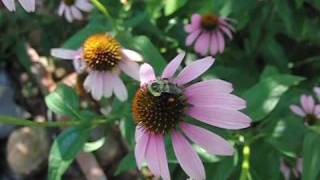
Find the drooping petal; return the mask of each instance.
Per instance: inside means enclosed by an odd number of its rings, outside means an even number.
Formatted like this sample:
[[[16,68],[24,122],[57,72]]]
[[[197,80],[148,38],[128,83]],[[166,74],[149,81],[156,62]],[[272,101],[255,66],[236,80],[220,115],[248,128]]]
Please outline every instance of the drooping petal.
[[[183,53],[180,53],[172,60],[170,62],[165,68],[163,71],[162,76],[160,77],[165,78],[171,79],[170,78],[175,74],[176,71],[179,67],[185,55],[185,52],[181,52]]]
[[[319,99],[320,97],[320,87],[314,87],[314,89],[313,90],[318,97]]]
[[[193,43],[199,35],[201,31],[201,29],[197,29],[199,30],[196,30],[187,36],[186,41],[186,46],[189,46],[193,44]]]
[[[58,15],[61,16],[63,15],[63,11],[64,12],[66,7],[64,3],[60,3],[58,10]]]
[[[79,55],[79,51],[75,50],[71,50],[62,48],[55,48],[51,49],[51,56],[58,58],[69,60],[73,60],[77,56]]]
[[[185,31],[187,32],[191,32],[196,30],[200,28],[201,18],[202,17],[198,14],[193,14],[191,18],[191,23],[185,26]]]
[[[209,153],[213,155],[231,155],[235,152],[234,151],[233,147],[225,140],[221,137],[205,129],[186,123],[180,123],[180,126],[182,130],[187,137],[194,142],[199,145]]]
[[[90,73],[89,73],[85,80],[83,85],[86,91],[89,92],[90,92],[92,88],[92,84],[94,83],[95,74],[96,72],[94,71]]]
[[[190,96],[201,92],[202,94],[220,93],[229,93],[233,91],[233,87],[231,83],[218,79],[212,79],[210,80],[202,81],[191,85],[185,88],[184,93],[185,94]]]
[[[34,12],[35,10],[35,0],[19,0],[20,3],[23,8],[28,12]]]
[[[138,64],[135,62],[131,61],[127,61],[123,60],[125,61],[120,61],[119,66],[122,71],[129,76],[136,80],[137,80],[141,79],[139,77],[139,68],[140,68]]]
[[[283,175],[285,180],[289,180],[290,178],[290,169],[285,163],[282,159],[280,162],[280,170]]]
[[[248,116],[236,110],[230,109],[226,109],[218,107],[214,107],[214,108],[210,107],[198,106],[192,106],[194,107],[190,107],[186,113],[192,117],[198,120],[211,125],[222,128],[229,129],[239,129],[246,128],[250,126],[251,120]]]
[[[135,141],[138,142],[140,138],[141,138],[145,131],[143,128],[144,127],[142,127],[138,125],[137,124],[135,131]]]
[[[300,98],[300,102],[304,111],[307,113],[311,113],[310,112],[308,108],[308,101],[307,103],[308,99],[306,95],[302,95]]]
[[[128,94],[127,89],[123,82],[119,77],[118,75],[114,74],[113,73],[111,77],[112,79],[113,91],[118,99],[121,101],[126,101],[128,97]]]
[[[156,79],[156,75],[155,77],[154,69],[149,64],[145,63],[144,64],[140,66],[140,79],[141,85],[143,85],[151,81],[157,80]]]
[[[73,60],[73,65],[75,69],[76,72],[79,73],[80,73],[85,70],[86,66],[86,64],[84,60],[78,58],[78,59],[76,58],[74,59]]]
[[[307,104],[308,108],[311,113],[314,113],[315,103],[314,98],[312,96],[308,96],[307,99],[308,99]]]
[[[228,28],[229,29],[234,32],[235,30],[236,29],[225,20],[223,18],[219,18],[219,23],[224,26]]]
[[[219,93],[215,94],[216,93],[210,93],[207,91],[203,92],[199,92],[198,94],[194,94],[190,96],[187,95],[187,102],[192,105],[197,106],[211,107],[213,108],[218,107],[226,109],[240,110],[246,108],[246,101],[239,97],[232,94],[223,93]]]
[[[107,97],[107,98],[112,96],[113,86],[112,81],[113,83],[112,79],[112,75],[111,72],[104,72],[103,79],[103,96],[106,97]]]
[[[143,161],[145,160],[146,152],[147,149],[149,144],[149,140],[150,134],[146,132],[142,132],[141,130],[140,138],[138,140],[137,138],[135,149],[135,157],[137,164],[138,168],[141,169]],[[136,127],[136,133],[138,132]]]
[[[204,167],[199,157],[193,149],[189,142],[178,132],[174,130],[172,133],[171,138],[172,136],[172,142],[175,154],[179,163],[181,167],[192,179],[201,180],[206,179],[204,168]]]
[[[68,7],[66,7],[65,10],[65,17],[69,23],[73,22],[73,17],[71,11],[72,10]]]
[[[221,54],[224,50],[225,46],[225,41],[223,36],[221,32],[219,31],[216,32],[217,36],[218,46],[218,50]]]
[[[304,117],[306,114],[305,113],[299,106],[295,105],[291,105],[290,108],[292,112],[299,116]]]
[[[83,16],[79,9],[78,10],[75,6],[71,6],[70,10],[71,8],[71,13],[74,18],[78,20],[82,20],[83,18]]]
[[[233,39],[233,36],[231,32],[227,27],[223,26],[219,26],[219,28],[222,32],[228,36],[230,40]]]
[[[2,1],[6,8],[10,11],[15,11],[16,9],[15,8],[15,4],[14,0],[2,0]]]
[[[92,90],[91,93],[93,98],[98,101],[99,100],[102,98],[103,92],[103,72],[97,72],[94,71],[90,73],[96,72],[95,73],[93,76],[93,83],[90,85],[92,85],[91,90]]]
[[[193,62],[182,70],[178,75],[176,79],[175,78],[175,83],[179,84],[177,85],[182,85],[187,83],[195,79],[201,75],[211,67],[214,62],[214,58],[213,58],[209,56],[204,58]]]
[[[315,104],[314,113],[320,120],[320,106],[318,103],[316,106]]]
[[[135,51],[128,49],[123,49],[121,50],[123,55],[124,56],[126,57],[124,58],[130,61],[141,62],[143,61],[143,57],[138,53]]]
[[[163,137],[162,135],[152,135],[154,134],[148,136],[150,137],[148,147],[147,149],[145,158],[152,173],[156,176],[161,176],[163,180],[168,180],[171,178],[170,177],[167,160],[165,148]]]
[[[93,7],[87,0],[76,0],[75,2],[75,6],[79,8],[81,10],[87,12],[91,11]]]
[[[210,43],[210,33],[208,32],[203,32],[196,41],[195,46],[195,51],[202,55],[202,56],[206,55],[209,49]]]
[[[210,49],[210,53],[213,57],[214,56],[217,54],[218,50],[218,46],[219,46],[218,44],[217,35],[216,31],[212,32],[211,31],[211,36]]]

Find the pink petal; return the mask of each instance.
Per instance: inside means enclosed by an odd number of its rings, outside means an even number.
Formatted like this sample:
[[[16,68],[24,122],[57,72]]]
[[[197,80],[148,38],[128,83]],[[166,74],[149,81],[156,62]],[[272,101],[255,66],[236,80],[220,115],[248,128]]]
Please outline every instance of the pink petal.
[[[23,8],[28,12],[34,12],[35,10],[35,0],[19,0],[20,3]]]
[[[306,114],[305,113],[299,106],[295,105],[291,105],[290,108],[292,112],[299,116],[304,117]]]
[[[78,10],[75,6],[71,6],[70,10],[71,8],[71,12],[74,18],[78,20],[82,20],[83,18],[83,16],[79,9]]]
[[[149,64],[145,63],[142,66],[141,64],[140,71],[140,78],[141,86],[152,81],[156,80],[155,74],[153,68]]]
[[[146,160],[151,171],[155,176],[160,176],[165,180],[169,180],[170,178],[170,174],[169,172],[167,160],[165,148],[163,137],[162,135],[149,135],[150,137],[148,146],[146,154]]]
[[[125,59],[132,61],[138,62],[142,62],[143,61],[143,57],[138,53],[132,50],[127,49],[123,49],[121,50],[123,55],[124,57],[125,55]]]
[[[54,48],[52,49],[51,50],[51,56],[58,58],[65,59],[73,60],[77,56],[79,55],[79,51],[66,49],[62,48]]]
[[[90,73],[89,73],[85,80],[83,85],[86,91],[89,92],[91,91],[93,83],[94,83],[95,74],[96,72],[94,71]]]
[[[210,80],[202,81],[191,85],[185,88],[184,93],[185,94],[190,96],[199,92],[218,93],[229,93],[233,91],[233,87],[231,83],[218,79],[212,79]]]
[[[190,46],[192,43],[193,45],[193,43],[199,35],[201,31],[199,28],[198,30],[196,30],[187,36],[186,41],[186,46]]]
[[[116,96],[119,100],[123,102],[124,101],[126,101],[128,97],[128,94],[127,89],[123,82],[119,77],[118,75],[110,73],[112,74],[111,76],[113,89]]]
[[[75,2],[75,6],[76,6],[81,10],[87,12],[91,11],[93,8],[93,6],[86,0],[76,0]]]
[[[137,164],[138,168],[141,169],[143,161],[144,161],[146,154],[146,150],[148,149],[149,141],[150,134],[145,132],[141,132],[140,138],[136,141],[135,152],[135,157]],[[137,131],[136,132],[137,134]]]
[[[198,14],[193,14],[191,18],[191,22],[190,24],[185,26],[185,31],[187,32],[191,32],[196,30],[200,28],[201,18],[202,17]]]
[[[211,67],[214,62],[214,59],[211,57],[209,56],[202,59],[198,60],[197,60],[193,62],[182,70],[178,75],[176,79],[175,78],[175,83],[179,84],[177,85],[182,85],[187,83],[195,79],[201,75]]]
[[[227,22],[225,22],[227,21],[222,18],[219,18],[219,23],[226,27],[232,31],[235,31],[235,28],[232,26]]]
[[[65,11],[66,5],[62,2],[61,2],[58,9],[58,15],[61,16],[62,16],[64,11]]]
[[[138,125],[137,124],[135,131],[135,141],[138,142],[140,138],[141,138],[145,131],[143,128],[144,127],[142,127]]]
[[[224,50],[225,45],[225,41],[223,36],[221,32],[220,31],[217,31],[216,35],[217,33],[218,48],[218,49],[221,54]]]
[[[280,163],[280,170],[283,175],[285,180],[289,180],[290,178],[290,168],[285,164],[283,160],[281,160]]]
[[[73,22],[73,17],[71,13],[71,9],[68,7],[66,7],[65,10],[65,17],[69,23]]]
[[[313,113],[314,113],[315,103],[314,98],[312,96],[308,96],[308,109]]]
[[[302,104],[303,110],[307,113],[312,114],[314,109],[314,99],[310,96],[302,95],[300,100],[301,102],[301,106]]]
[[[206,55],[209,49],[210,41],[210,33],[208,32],[203,32],[199,37],[196,42],[195,45],[195,51],[202,55],[202,56]]]
[[[175,131],[173,131],[171,137],[172,137],[172,141],[175,154],[180,164],[182,169],[193,179],[199,180],[206,179],[204,167],[199,157],[193,149],[191,145],[189,143],[179,132]]]
[[[213,155],[233,155],[234,151],[233,147],[225,140],[221,137],[205,129],[186,123],[180,123],[180,126],[185,135],[191,140],[195,143],[199,145],[209,153]]]
[[[78,58],[78,59],[76,58],[74,59],[73,60],[73,65],[75,69],[76,72],[79,73],[80,73],[85,70],[86,66],[86,64],[84,60]]]
[[[162,76],[160,77],[165,78],[166,78],[170,79],[175,73],[176,71],[179,67],[185,55],[185,52],[181,52],[183,53],[180,53],[172,60],[171,61],[165,68],[163,71]]]
[[[212,32],[211,33],[211,39],[210,50],[210,54],[214,56],[215,55],[217,54],[218,48],[218,44],[217,35],[216,31]]]
[[[230,94],[223,93],[217,94],[210,93],[207,91],[205,92],[199,92],[198,94],[190,95],[192,96],[187,96],[187,102],[195,106],[213,107],[212,108],[218,107],[226,109],[240,110],[246,108],[246,101],[237,96]]]
[[[320,87],[314,87],[314,89],[313,89],[315,93],[319,98],[320,96]]]
[[[16,9],[15,8],[15,4],[14,0],[2,0],[2,1],[6,8],[10,11],[15,11]]]
[[[104,72],[103,77],[103,96],[108,98],[112,96],[113,87],[112,80],[112,76],[111,72]]]
[[[91,89],[92,91],[91,93],[93,98],[98,101],[99,100],[102,98],[103,92],[103,76],[102,72],[97,72],[94,71],[90,73],[94,73],[93,78],[93,83],[90,85],[92,85]]]
[[[119,66],[122,71],[126,74],[134,79],[139,81],[139,64],[136,63],[136,62],[125,60],[121,61],[120,60]]]
[[[241,112],[234,110],[230,109],[226,109],[218,107],[214,107],[192,106],[194,107],[190,107],[186,113],[192,117],[198,120],[211,125],[222,128],[229,129],[239,129],[246,128],[250,126],[251,119],[247,116]]]
[[[219,28],[222,32],[228,36],[230,40],[233,39],[232,33],[231,32],[227,27],[223,26],[219,26]]]

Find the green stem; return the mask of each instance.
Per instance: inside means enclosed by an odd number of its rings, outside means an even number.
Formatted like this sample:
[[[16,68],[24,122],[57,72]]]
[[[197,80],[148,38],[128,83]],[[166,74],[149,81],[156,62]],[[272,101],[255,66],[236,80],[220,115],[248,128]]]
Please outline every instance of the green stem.
[[[113,23],[114,25],[113,20],[108,11],[104,6],[99,0],[91,0],[92,3],[96,6],[98,10],[102,12],[102,14],[104,14],[108,19],[108,20],[112,22],[112,25]]]
[[[245,144],[243,148],[243,159],[241,167],[242,169],[241,173],[240,180],[250,180],[252,179],[250,173],[250,146],[247,144]]]
[[[82,123],[84,122],[76,120],[60,121],[54,121],[39,122],[28,120],[23,119],[9,116],[0,115],[0,123],[15,125],[23,126],[38,127],[59,127],[74,126],[79,125]],[[106,123],[110,120],[114,119],[112,118],[110,119],[101,119],[93,120],[93,124],[96,125]]]

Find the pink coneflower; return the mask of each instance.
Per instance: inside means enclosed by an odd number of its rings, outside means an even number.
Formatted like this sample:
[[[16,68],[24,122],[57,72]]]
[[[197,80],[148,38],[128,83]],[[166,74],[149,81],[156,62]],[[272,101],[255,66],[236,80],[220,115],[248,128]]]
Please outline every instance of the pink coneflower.
[[[35,10],[35,0],[19,0],[19,2],[24,9],[28,12],[34,12]],[[2,1],[6,8],[10,11],[14,11],[16,10],[15,5],[15,0],[2,0]]]
[[[83,18],[81,11],[88,12],[90,12],[91,11],[93,7],[88,0],[62,0],[59,7],[58,12],[59,15],[62,16],[64,15],[68,22],[73,22],[73,20],[82,20]]]
[[[305,122],[309,125],[313,125],[314,124],[319,120],[320,116],[320,105],[316,105],[313,97],[312,96],[302,95],[300,99],[301,107],[300,107],[296,105],[291,105],[290,107],[291,111],[295,113],[297,115],[304,118]]]
[[[142,57],[137,52],[127,49],[122,48],[118,41],[108,34],[106,32],[92,35],[86,39],[82,46],[79,50],[57,49],[51,49],[51,55],[63,59],[72,59],[74,63],[76,70],[79,71],[86,69],[89,73],[84,82],[84,87],[86,91],[91,92],[93,99],[99,100],[103,97],[110,97],[114,93],[119,100],[124,101],[127,99],[127,90],[123,82],[119,77],[121,70],[129,76],[139,81],[139,65],[134,61],[142,61]]]
[[[229,24],[225,18],[216,16],[211,14],[201,16],[201,15],[197,14],[193,14],[191,18],[191,23],[185,26],[185,31],[189,34],[186,40],[186,46],[190,46],[194,43],[194,50],[203,56],[209,54],[214,56],[218,53],[223,53],[225,46],[225,42],[224,35],[227,35],[232,40],[232,32],[235,29]]]
[[[231,94],[233,88],[231,84],[222,80],[214,79],[194,83],[190,83],[206,71],[214,62],[213,57],[207,57],[192,63],[185,68],[176,76],[173,76],[183,60],[185,54],[181,53],[168,64],[164,70],[161,77],[156,78],[153,68],[148,64],[143,64],[140,69],[140,77],[141,85],[133,100],[132,111],[134,119],[137,124],[136,131],[136,138],[135,155],[138,167],[141,168],[143,160],[147,162],[149,168],[155,176],[160,176],[164,179],[170,179],[164,141],[164,136],[170,133],[175,154],[183,170],[193,179],[205,179],[205,172],[204,167],[199,157],[192,147],[189,141],[190,140],[199,145],[209,153],[219,155],[232,155],[234,151],[231,145],[221,137],[205,129],[193,125],[185,120],[186,115],[190,116],[202,122],[218,127],[228,129],[239,129],[248,127],[251,121],[249,117],[239,111],[246,107],[246,103],[243,99]]]

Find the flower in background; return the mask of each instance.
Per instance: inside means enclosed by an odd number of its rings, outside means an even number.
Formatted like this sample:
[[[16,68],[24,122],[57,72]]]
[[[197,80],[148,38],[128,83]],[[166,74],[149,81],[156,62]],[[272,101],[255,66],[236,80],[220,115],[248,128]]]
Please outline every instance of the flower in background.
[[[225,42],[224,35],[227,35],[232,40],[232,31],[235,31],[233,27],[229,24],[225,18],[216,16],[210,14],[202,16],[198,14],[193,14],[191,18],[191,23],[185,26],[185,31],[189,34],[186,39],[185,45],[190,46],[194,44],[194,50],[203,56],[209,54],[214,56],[218,53],[223,53],[225,46]]]
[[[315,102],[314,98],[312,96],[302,95],[300,99],[301,107],[300,107],[296,105],[291,105],[290,108],[292,112],[299,116],[304,118],[305,122],[309,125],[314,125],[320,118],[320,105],[316,105]]]
[[[62,0],[59,7],[58,12],[59,15],[62,16],[64,15],[68,22],[73,22],[73,20],[82,20],[83,18],[81,11],[88,12],[90,12],[91,11],[93,7],[88,0]]]
[[[28,12],[34,12],[35,10],[35,0],[19,0],[19,2],[24,9]],[[14,11],[16,10],[15,5],[15,0],[2,0],[2,1],[6,8],[10,11]]]
[[[149,168],[155,176],[161,177],[166,180],[170,178],[167,161],[164,139],[165,135],[171,134],[171,138],[175,154],[183,170],[193,179],[205,179],[205,172],[204,167],[199,157],[191,145],[189,141],[190,140],[204,148],[208,153],[218,155],[232,155],[234,151],[232,146],[225,140],[221,137],[203,128],[191,124],[185,121],[185,116],[187,115],[200,121],[220,128],[231,129],[241,129],[250,126],[251,119],[238,110],[246,108],[246,103],[243,99],[231,94],[233,90],[232,84],[218,79],[213,79],[194,83],[190,83],[210,68],[214,61],[213,57],[207,57],[192,63],[186,67],[176,76],[173,76],[179,67],[185,55],[181,53],[170,62],[164,70],[161,77],[156,78],[153,68],[148,64],[143,64],[140,68],[140,77],[141,85],[134,97],[132,107],[133,118],[137,124],[136,131],[136,137],[135,156],[138,167],[141,168],[143,161],[147,162]]]
[[[298,158],[296,162],[295,167],[291,167],[285,160],[281,159],[280,164],[280,170],[283,175],[285,180],[295,179],[299,179],[301,176],[303,168],[303,160],[302,158]],[[290,178],[292,177],[293,174],[294,178]]]
[[[142,61],[141,55],[134,51],[122,48],[118,41],[110,35],[106,33],[98,33],[100,34],[95,34],[87,38],[79,50],[71,50],[60,48],[51,49],[51,55],[58,58],[65,59],[72,59],[75,69],[79,72],[85,70],[89,71],[88,75],[84,81],[84,87],[87,92],[91,92],[92,96],[95,100],[99,100],[103,97],[111,97],[113,93],[119,100],[124,101],[126,100],[128,95],[127,90],[123,82],[119,76],[122,71],[134,79],[139,80],[139,66],[137,61]]]

